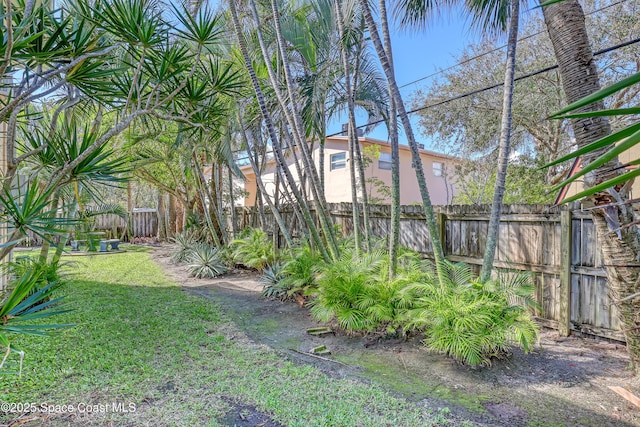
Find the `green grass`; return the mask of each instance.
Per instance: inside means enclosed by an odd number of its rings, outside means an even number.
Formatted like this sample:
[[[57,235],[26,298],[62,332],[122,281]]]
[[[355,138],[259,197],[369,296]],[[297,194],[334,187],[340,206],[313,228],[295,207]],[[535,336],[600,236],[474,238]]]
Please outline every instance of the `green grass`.
[[[0,395],[4,402],[28,402],[58,404],[105,404],[113,402],[135,403],[136,413],[121,414],[115,413],[91,414],[84,418],[53,417],[47,422],[59,425],[73,420],[79,424],[176,425],[220,425],[232,403],[254,406],[282,424],[289,426],[427,426],[445,422],[444,416],[416,406],[373,385],[351,380],[330,378],[313,367],[294,365],[268,348],[246,340],[211,302],[184,294],[150,259],[148,252],[130,252],[114,255],[74,258],[73,278],[61,291],[74,311],[57,320],[77,324],[48,338],[20,337],[13,342],[27,353],[22,377],[0,376]]]

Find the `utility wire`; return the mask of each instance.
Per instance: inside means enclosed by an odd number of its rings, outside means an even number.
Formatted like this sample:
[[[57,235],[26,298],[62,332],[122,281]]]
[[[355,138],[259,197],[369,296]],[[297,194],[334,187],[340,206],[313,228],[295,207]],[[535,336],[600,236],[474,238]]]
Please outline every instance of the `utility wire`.
[[[502,82],[481,88],[453,97],[407,111],[407,114],[414,114],[421,111],[439,106],[497,88],[501,87],[505,84]],[[632,40],[625,42],[594,52],[593,56],[599,56],[640,42],[640,37]],[[558,65],[556,64],[515,78],[514,82],[523,80],[557,69]],[[355,127],[357,129],[364,128],[373,125],[379,124],[385,122],[385,120],[378,120]],[[325,136],[325,138],[341,135],[344,132],[340,131]],[[242,160],[246,158],[242,157],[236,160]],[[273,152],[271,151],[264,154],[270,154]]]
[[[464,60],[428,75],[409,82],[398,87],[401,89],[422,81],[429,79],[445,72],[483,57],[501,50],[508,46],[505,44],[490,50],[479,54],[473,57]],[[621,0],[585,14],[585,16],[589,16],[620,4],[624,3],[629,0]],[[542,30],[518,39],[517,42],[519,43],[544,33],[546,31]],[[527,11],[528,12],[536,9],[534,8]]]
[[[407,114],[413,114],[417,112],[436,107],[461,99],[504,86],[503,82],[481,88],[450,98],[430,104],[416,108],[407,112]],[[593,56],[598,56],[640,42],[640,37],[632,40],[594,52]],[[514,82],[522,80],[557,69],[558,65],[556,64],[515,78]],[[378,120],[357,127],[358,129],[377,124],[383,123],[385,120]],[[325,136],[327,137],[332,137],[342,134],[342,131],[331,134]]]

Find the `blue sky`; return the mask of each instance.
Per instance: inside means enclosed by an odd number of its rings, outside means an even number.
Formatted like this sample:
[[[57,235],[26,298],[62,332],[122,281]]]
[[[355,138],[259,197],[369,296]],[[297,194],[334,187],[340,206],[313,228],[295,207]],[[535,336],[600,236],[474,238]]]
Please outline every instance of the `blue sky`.
[[[453,17],[455,13],[451,11],[451,17],[443,16],[436,19],[426,29],[407,31],[392,28],[392,43],[394,51],[394,60],[397,83],[401,86],[431,74],[456,63],[455,57],[462,53],[464,47],[478,39],[478,33],[469,30],[469,22],[462,18]],[[431,79],[405,87],[400,90],[407,106],[412,93],[422,87],[427,87]],[[420,143],[424,143],[427,148],[431,147],[431,141],[422,136],[415,115],[412,121],[415,135]],[[341,131],[341,124],[347,122],[346,114],[329,124],[328,134],[332,134]],[[384,140],[388,137],[386,127],[380,124],[369,136]],[[358,125],[366,124],[366,115],[358,115]],[[406,138],[402,130],[400,136],[400,143],[406,144]],[[216,6],[221,0],[209,0],[210,5]]]
[[[464,47],[478,40],[477,32],[469,31],[467,22],[463,19],[457,19],[442,17],[425,29],[411,31],[392,29],[392,44],[394,51],[394,61],[397,83],[401,86],[431,74],[456,63],[456,57],[462,53]],[[420,88],[427,87],[432,79],[428,79],[400,89],[408,109],[410,109],[409,100],[413,92]],[[428,149],[431,145],[431,141],[421,135],[415,115],[412,120],[414,132],[419,143],[424,143]],[[369,136],[383,140],[387,140],[387,131],[385,125],[379,125]],[[347,120],[346,116],[330,125],[329,134],[341,131],[341,123]],[[363,115],[359,117],[358,125],[364,124],[367,118]],[[406,144],[406,138],[402,130],[400,136],[400,143]]]

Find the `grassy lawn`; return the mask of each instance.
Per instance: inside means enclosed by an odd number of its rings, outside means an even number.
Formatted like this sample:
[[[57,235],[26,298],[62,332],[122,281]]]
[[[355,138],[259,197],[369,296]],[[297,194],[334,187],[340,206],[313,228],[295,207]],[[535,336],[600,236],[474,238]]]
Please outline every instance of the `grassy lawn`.
[[[113,402],[135,406],[135,412],[119,413],[111,411],[75,414],[58,414],[40,419],[37,423],[61,424],[172,425],[233,425],[228,415],[252,407],[270,416],[273,421],[289,426],[421,426],[438,425],[445,422],[444,417],[408,403],[375,386],[351,380],[329,378],[315,368],[294,365],[268,348],[250,342],[225,318],[220,309],[207,301],[186,295],[151,261],[147,251],[131,251],[115,255],[72,258],[78,264],[66,270],[73,278],[62,290],[74,311],[56,320],[76,324],[50,338],[22,337],[14,341],[26,354],[22,379],[15,376],[0,376],[0,395],[5,402],[28,402],[55,405],[109,405]],[[15,417],[0,413],[0,424]]]

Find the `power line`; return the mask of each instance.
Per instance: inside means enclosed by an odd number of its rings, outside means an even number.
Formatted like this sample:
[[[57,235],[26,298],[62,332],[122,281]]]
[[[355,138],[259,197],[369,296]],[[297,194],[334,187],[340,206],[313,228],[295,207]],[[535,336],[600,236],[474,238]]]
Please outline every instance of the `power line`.
[[[505,84],[502,82],[487,86],[453,97],[407,111],[407,114],[414,114],[421,111],[439,106],[458,100],[497,88],[501,87]],[[640,37],[632,40],[625,42],[594,52],[593,56],[599,56],[640,42]],[[557,69],[558,64],[547,67],[517,77],[513,80],[515,82],[523,80]],[[378,120],[363,125],[357,126],[356,129],[364,128],[368,126],[384,123],[384,120]],[[343,131],[338,132],[326,135],[325,138],[341,135]],[[242,157],[237,160],[247,159],[246,157]],[[269,154],[273,151],[265,153],[265,154]]]
[[[409,82],[398,87],[401,89],[422,81],[429,79],[445,72],[483,57],[501,50],[508,46],[505,44],[490,50],[482,53],[475,56],[459,62],[448,67],[437,71],[428,75]],[[592,11],[585,14],[585,16],[589,16],[620,4],[624,3],[629,0],[619,0],[619,1]],[[519,43],[544,33],[545,31],[543,30],[518,39],[517,42]],[[536,9],[535,7],[527,11],[527,13]]]
[[[460,95],[440,101],[430,104],[408,111],[407,114],[413,114],[417,112],[432,108],[487,91],[501,87],[505,84],[502,82],[464,93]],[[640,42],[640,37],[632,40],[594,52],[593,56],[598,56]],[[514,82],[522,80],[536,76],[558,68],[557,64],[514,78]],[[379,124],[384,122],[384,120],[378,120],[364,125],[357,126],[358,129],[373,125]],[[330,137],[339,135],[343,132],[338,132],[331,134],[325,136]]]

